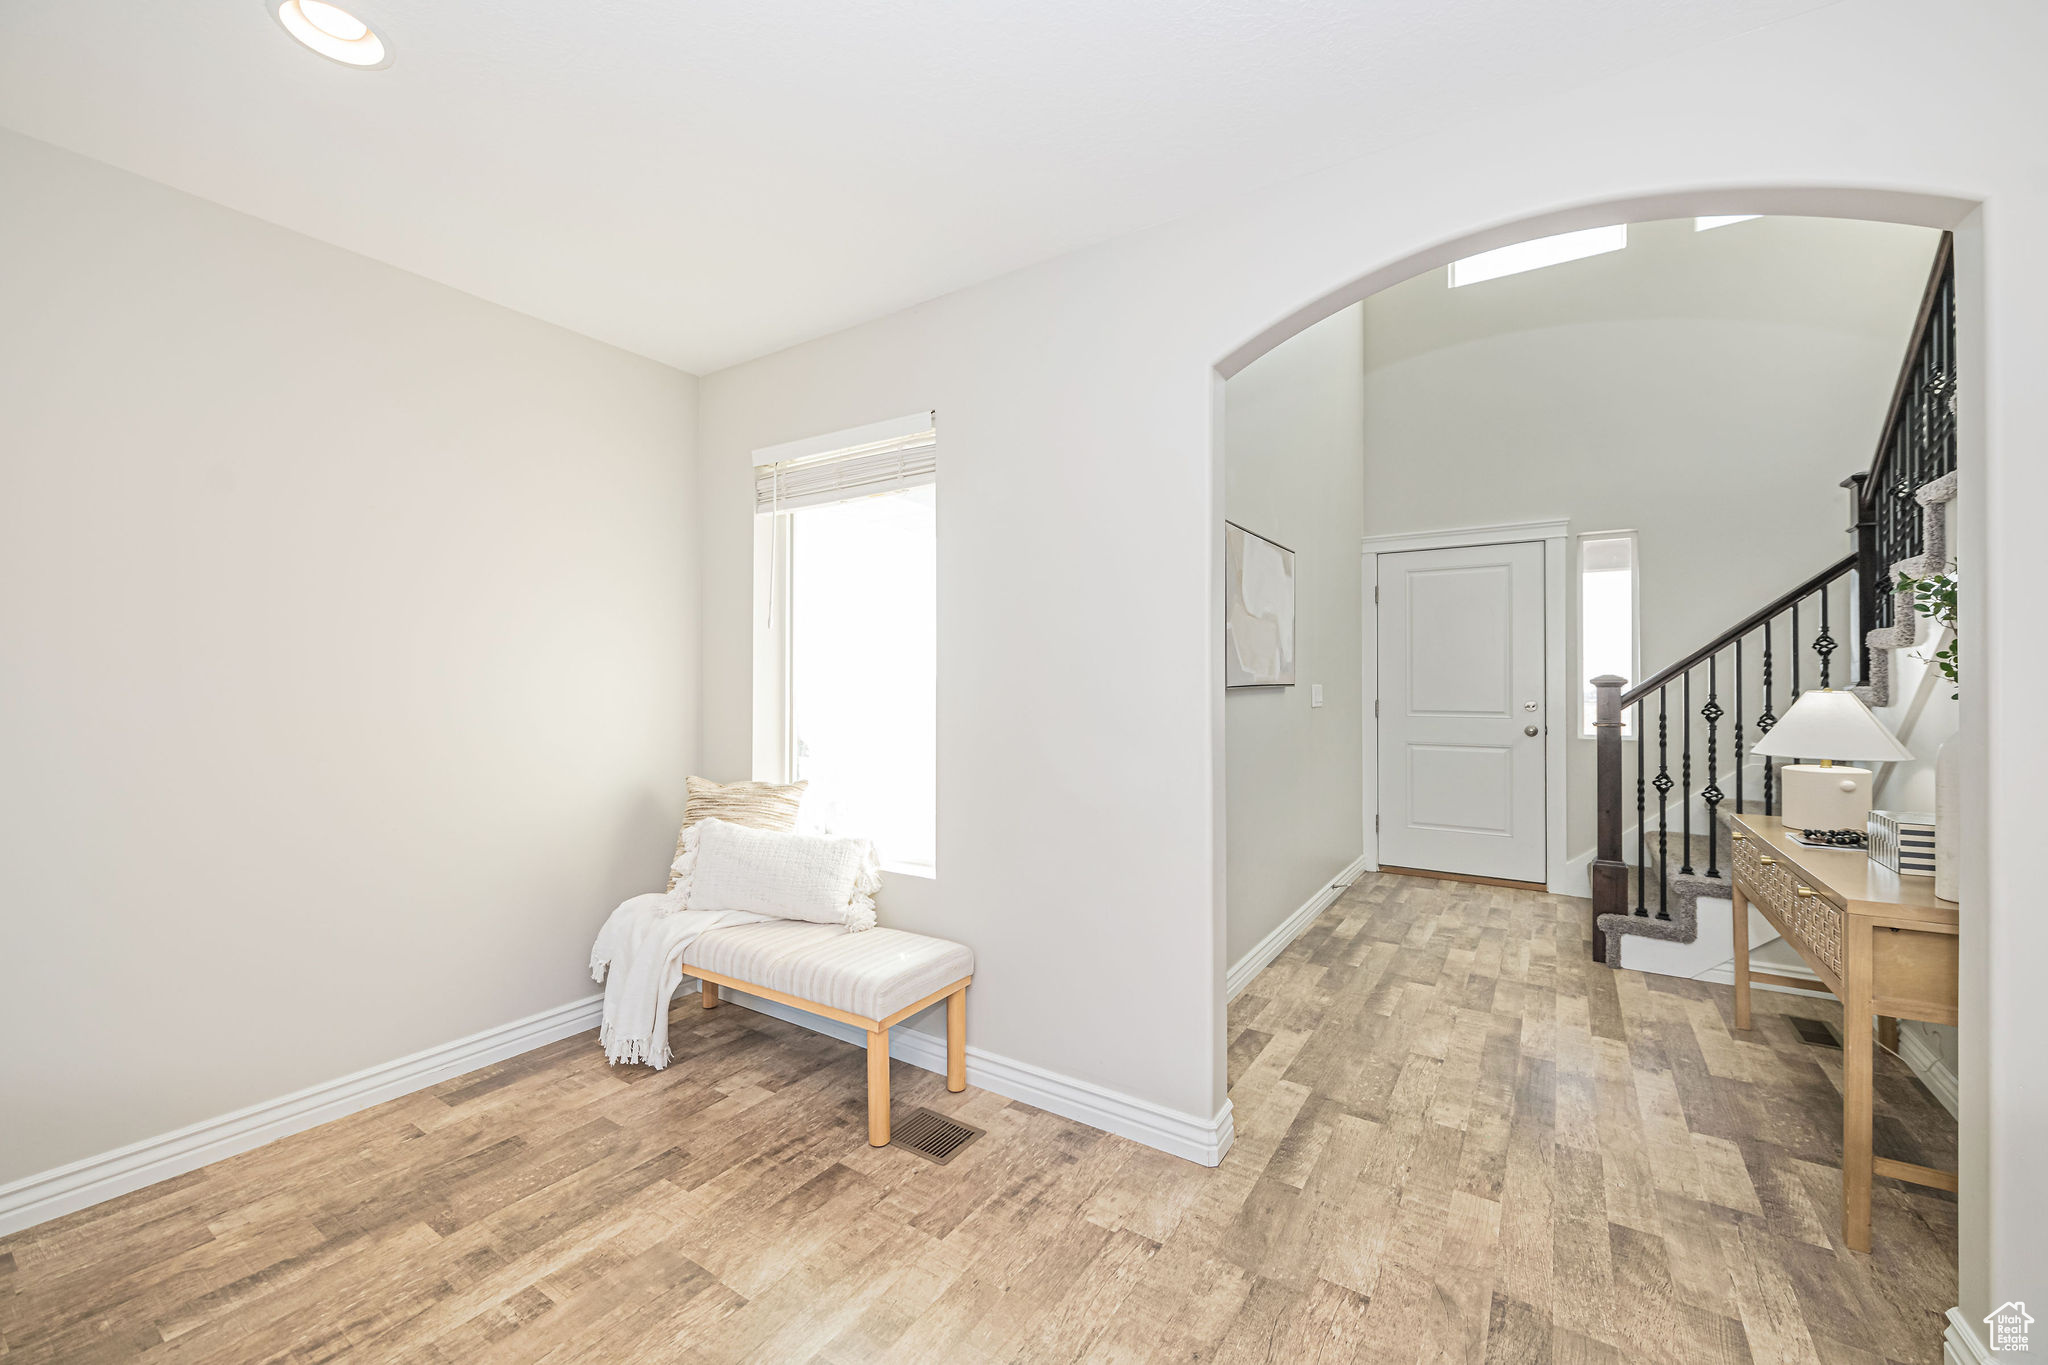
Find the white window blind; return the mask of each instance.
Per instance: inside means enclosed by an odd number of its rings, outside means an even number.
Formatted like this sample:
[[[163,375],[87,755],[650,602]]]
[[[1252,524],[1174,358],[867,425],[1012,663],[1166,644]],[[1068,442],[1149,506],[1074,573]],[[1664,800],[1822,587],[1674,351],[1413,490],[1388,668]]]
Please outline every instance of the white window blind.
[[[756,468],[756,512],[769,513],[821,506],[937,482],[937,441],[931,413],[918,418],[877,425],[896,429],[895,433],[825,451],[772,458],[790,447],[758,452]],[[866,429],[845,434],[851,438],[869,434]],[[902,430],[915,424],[917,430]]]

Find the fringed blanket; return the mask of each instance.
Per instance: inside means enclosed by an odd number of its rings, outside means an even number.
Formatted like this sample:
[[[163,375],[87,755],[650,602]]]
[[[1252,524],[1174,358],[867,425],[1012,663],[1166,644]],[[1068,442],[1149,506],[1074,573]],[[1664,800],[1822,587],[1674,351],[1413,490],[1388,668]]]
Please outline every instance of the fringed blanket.
[[[660,1070],[669,1063],[668,1024],[670,999],[682,980],[684,952],[699,934],[714,928],[759,922],[766,916],[738,911],[697,911],[682,909],[687,884],[669,892],[637,896],[621,904],[606,921],[593,946],[590,963],[594,979],[606,984],[600,1039],[610,1063],[641,1063]]]

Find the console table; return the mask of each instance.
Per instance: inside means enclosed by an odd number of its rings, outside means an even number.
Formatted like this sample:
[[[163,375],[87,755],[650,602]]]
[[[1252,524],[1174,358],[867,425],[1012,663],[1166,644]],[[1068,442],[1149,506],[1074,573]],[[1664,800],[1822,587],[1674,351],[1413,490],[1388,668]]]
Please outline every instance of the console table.
[[[1956,1024],[1958,987],[1958,907],[1934,897],[1932,878],[1901,877],[1869,859],[1865,851],[1808,848],[1792,841],[1776,817],[1732,816],[1735,1025],[1750,1029],[1751,982],[1810,989],[1812,981],[1750,971],[1747,906],[1754,905],[1843,1004],[1843,1236],[1851,1250],[1869,1251],[1871,1180],[1877,1175],[1954,1191],[1958,1180],[1949,1172],[1873,1155],[1873,1016]]]

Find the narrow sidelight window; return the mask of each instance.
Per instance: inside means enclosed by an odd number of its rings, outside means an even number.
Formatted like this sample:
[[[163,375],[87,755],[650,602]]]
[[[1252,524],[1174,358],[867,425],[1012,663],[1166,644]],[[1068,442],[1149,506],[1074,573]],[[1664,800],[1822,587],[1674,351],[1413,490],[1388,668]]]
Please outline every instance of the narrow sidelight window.
[[[1581,736],[1594,737],[1597,701],[1591,679],[1611,673],[1634,682],[1639,676],[1638,609],[1636,538],[1633,531],[1612,531],[1580,536],[1580,683],[1582,699]],[[1634,738],[1633,707],[1623,711],[1623,737]]]

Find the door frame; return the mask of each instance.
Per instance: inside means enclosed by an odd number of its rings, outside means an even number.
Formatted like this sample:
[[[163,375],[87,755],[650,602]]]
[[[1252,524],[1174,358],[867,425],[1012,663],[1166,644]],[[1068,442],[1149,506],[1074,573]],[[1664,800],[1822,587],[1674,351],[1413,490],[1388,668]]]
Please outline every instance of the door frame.
[[[1370,535],[1362,540],[1361,695],[1373,703],[1372,723],[1363,725],[1364,846],[1368,870],[1379,871],[1378,612],[1379,555],[1533,542],[1543,543],[1544,582],[1545,724],[1545,884],[1550,893],[1566,893],[1567,742],[1576,727],[1561,725],[1560,716],[1576,718],[1569,692],[1566,659],[1566,587],[1568,520],[1558,519],[1461,528],[1431,532]]]

